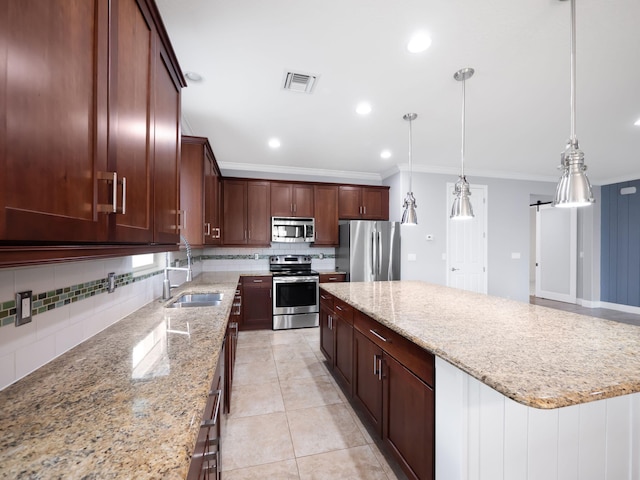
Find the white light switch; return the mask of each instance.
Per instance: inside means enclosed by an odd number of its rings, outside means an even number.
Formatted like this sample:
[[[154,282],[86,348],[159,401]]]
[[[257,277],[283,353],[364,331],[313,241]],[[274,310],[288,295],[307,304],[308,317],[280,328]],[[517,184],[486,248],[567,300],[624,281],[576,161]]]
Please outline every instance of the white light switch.
[[[519,259],[521,258],[521,254],[518,252],[515,252],[511,253],[511,258],[514,259]]]
[[[407,260],[410,261],[416,261],[417,257],[415,253],[409,253],[407,257]]]

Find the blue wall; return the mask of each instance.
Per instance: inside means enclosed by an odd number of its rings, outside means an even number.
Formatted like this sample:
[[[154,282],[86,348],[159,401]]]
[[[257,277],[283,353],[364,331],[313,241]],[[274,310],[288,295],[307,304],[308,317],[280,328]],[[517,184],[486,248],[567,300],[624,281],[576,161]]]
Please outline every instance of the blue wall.
[[[640,306],[640,180],[602,186],[601,229],[601,300],[607,302],[635,306]],[[620,188],[636,186],[636,194],[620,195]]]

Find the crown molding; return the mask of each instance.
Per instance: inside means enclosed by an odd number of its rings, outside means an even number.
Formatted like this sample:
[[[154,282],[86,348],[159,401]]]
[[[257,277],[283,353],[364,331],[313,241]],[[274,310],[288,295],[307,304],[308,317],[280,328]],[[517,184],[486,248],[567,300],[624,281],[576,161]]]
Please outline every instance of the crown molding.
[[[258,172],[269,174],[281,174],[320,177],[327,177],[345,179],[353,179],[379,183],[384,178],[378,173],[373,173],[335,170],[273,165],[255,164],[228,162],[217,162],[224,176],[225,170]]]

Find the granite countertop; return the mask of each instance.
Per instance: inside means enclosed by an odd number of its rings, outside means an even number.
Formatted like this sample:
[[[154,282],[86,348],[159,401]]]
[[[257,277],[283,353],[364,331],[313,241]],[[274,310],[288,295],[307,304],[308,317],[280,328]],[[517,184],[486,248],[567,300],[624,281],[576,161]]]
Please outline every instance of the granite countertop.
[[[341,283],[322,284],[322,288],[506,396],[522,404],[537,408],[550,409],[633,393],[640,392],[640,327],[553,309],[416,281]]]
[[[4,478],[86,478],[185,479],[199,426],[225,333],[240,273],[203,273],[193,281],[173,290],[173,300],[182,292],[214,291],[225,293],[221,305],[214,307],[168,309],[163,306],[172,301],[154,301],[0,392],[0,476]]]

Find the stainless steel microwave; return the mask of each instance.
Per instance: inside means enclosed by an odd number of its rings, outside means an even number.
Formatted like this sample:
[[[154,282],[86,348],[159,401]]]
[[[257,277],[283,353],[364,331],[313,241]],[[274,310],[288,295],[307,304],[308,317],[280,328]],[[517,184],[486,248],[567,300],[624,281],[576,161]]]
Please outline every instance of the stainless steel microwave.
[[[281,217],[272,217],[272,242],[284,242],[288,243],[297,242],[313,242],[315,239],[315,218]]]

